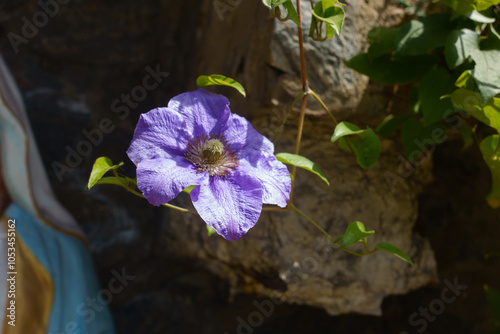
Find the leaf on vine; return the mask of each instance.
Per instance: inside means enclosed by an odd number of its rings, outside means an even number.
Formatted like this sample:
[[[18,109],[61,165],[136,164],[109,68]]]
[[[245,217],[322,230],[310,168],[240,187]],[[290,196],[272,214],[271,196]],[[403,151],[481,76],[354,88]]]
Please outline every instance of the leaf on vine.
[[[276,153],[276,158],[283,163],[295,166],[306,170],[316,175],[329,185],[330,185],[328,180],[315,164],[310,160],[302,156],[290,153]]]
[[[103,177],[96,182],[95,184],[108,184],[122,186],[129,186],[130,184],[129,180],[127,178],[123,177],[116,178],[115,176],[111,176],[109,177]]]
[[[474,10],[464,15],[473,21],[480,23],[491,23],[495,22],[495,19],[490,17],[488,17],[482,14],[476,10]]]
[[[451,94],[451,99],[454,106],[459,109],[463,110],[485,124],[493,128],[500,133],[500,98],[493,98],[489,100],[487,104],[483,105],[481,101],[481,94],[476,92],[464,89],[458,89]]]
[[[471,73],[475,80],[482,97],[482,103],[484,104],[500,92],[500,50],[491,50],[485,51],[475,50],[471,55],[476,64],[475,68],[473,69]]]
[[[476,0],[476,10],[479,11],[483,11],[487,9],[492,6],[500,4],[500,0]]]
[[[347,122],[340,122],[336,127],[331,139],[331,143],[341,139],[346,139],[346,145],[342,145],[339,140],[339,144],[342,147],[351,151],[356,155],[357,162],[361,167],[366,168],[371,167],[376,164],[381,152],[381,147],[379,139],[373,130],[369,128],[364,130],[362,130],[354,124]],[[348,136],[353,138],[343,138]]]
[[[378,249],[386,251],[407,262],[412,265],[414,265],[413,261],[411,260],[407,254],[397,247],[389,243],[385,242],[381,242],[377,244],[375,248]]]
[[[95,163],[94,163],[88,183],[87,188],[90,189],[102,178],[104,174],[111,170],[116,169],[123,165],[123,161],[116,165],[113,165],[112,161],[107,157],[101,157],[97,159],[96,159]]]
[[[450,99],[439,99],[444,95],[448,95],[455,91],[454,82],[449,72],[444,68],[438,68],[430,71],[423,76],[418,88],[419,97],[421,105],[420,106],[424,120],[424,125],[427,126],[444,119],[444,114],[454,109]]]
[[[287,1],[288,0],[262,0],[263,4],[267,7],[271,9],[272,9]]]
[[[369,32],[367,38],[369,45],[368,53],[372,59],[374,59],[386,53],[394,48],[396,39],[400,29],[398,28],[388,28],[381,26],[373,28]]]
[[[390,85],[405,84],[410,83],[422,77],[427,72],[434,67],[438,60],[435,56],[426,54],[415,56],[406,56],[395,59],[391,59],[390,54],[384,54],[375,59],[371,58],[368,53],[362,53],[345,62],[345,65],[355,70],[360,73],[368,76],[372,79]]]
[[[426,127],[421,124],[413,118],[409,118],[403,125],[401,135],[402,142],[407,159],[411,162],[416,161],[421,155],[423,151],[429,154],[433,153],[436,144],[442,143],[446,137],[443,123],[435,123]]]
[[[353,222],[349,224],[349,225],[344,234],[342,239],[338,238],[337,241],[343,241],[339,248],[340,249],[347,247],[356,243],[361,240],[374,234],[374,230],[366,231],[363,223],[359,222]]]
[[[482,153],[484,159],[486,163],[490,170],[492,177],[492,187],[489,193],[486,198],[488,203],[492,208],[496,209],[500,207],[500,162],[499,153],[500,139],[499,135],[491,135],[482,140],[480,144],[480,149]]]
[[[447,64],[450,69],[453,69],[460,65],[464,62],[466,58],[470,56],[474,50],[479,50],[479,35],[474,31],[467,29],[462,29],[460,30],[455,30],[451,31],[446,40],[444,53]]]
[[[403,26],[400,31],[396,39],[396,45],[393,54],[394,57],[399,57],[405,55],[417,55],[422,54],[429,50],[442,46],[444,46],[448,35],[454,28],[456,24],[454,22],[450,22],[450,16],[447,14],[433,14],[418,20],[413,20]]]
[[[203,75],[198,77],[197,82],[198,87],[203,87],[213,85],[229,86],[235,89],[245,97],[246,97],[246,93],[242,85],[240,84],[236,81],[228,77],[221,75],[213,74],[215,75],[209,75],[207,76]]]
[[[469,90],[475,91],[477,88],[477,86],[469,70],[465,70],[459,77],[455,82],[455,86],[459,88],[463,88]]]
[[[334,2],[335,3],[339,2],[332,0],[322,0],[316,4],[312,12],[312,19],[309,34],[312,38],[316,39],[331,38],[334,36],[334,30],[339,36],[341,33],[345,16],[345,13],[342,7],[335,6]],[[326,28],[325,34],[323,35],[322,29],[323,23]]]

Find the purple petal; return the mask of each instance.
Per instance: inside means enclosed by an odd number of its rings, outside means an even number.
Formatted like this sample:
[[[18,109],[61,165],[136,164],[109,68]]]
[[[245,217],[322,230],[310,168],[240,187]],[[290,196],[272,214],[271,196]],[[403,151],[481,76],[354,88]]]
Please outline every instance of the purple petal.
[[[261,184],[263,191],[263,195],[262,199],[263,203],[277,205],[281,207],[286,207],[289,199],[291,188],[291,180],[289,172],[286,166],[276,159],[274,155],[267,155],[255,153],[252,153],[248,160],[244,159],[240,159],[240,165],[237,169],[242,173],[247,174],[258,180]],[[255,163],[251,163],[248,161],[254,161]]]
[[[248,175],[236,172],[229,177],[225,179],[217,177],[212,177],[208,183],[195,188],[191,192],[191,199],[198,213],[205,222],[216,230],[216,232],[228,240],[239,240],[249,229],[253,227],[259,218],[262,207],[262,190],[259,182]]]
[[[229,107],[229,100],[225,97],[221,95],[211,93],[201,88],[194,91],[181,94],[171,99],[168,105],[168,108],[179,113],[186,124],[188,132],[195,136],[202,134],[213,134],[211,133],[221,134],[231,114]]]
[[[289,172],[285,165],[277,160],[274,154],[274,145],[267,138],[256,131],[251,124],[244,117],[233,114],[228,122],[227,128],[224,135],[230,144],[232,149],[236,150],[236,155],[240,157],[240,163],[239,170],[250,175],[261,182],[263,190],[263,203],[277,205],[281,207],[285,207],[288,201],[291,188],[291,181]]]
[[[168,158],[177,155],[182,156],[191,135],[186,129],[186,125],[181,116],[176,112],[167,108],[158,108],[150,111],[148,113],[142,114],[136,127],[132,141],[127,153],[136,166],[142,161],[163,158]]]
[[[192,164],[181,157],[174,157],[172,158],[160,158],[152,160],[144,160],[139,163],[137,167],[137,177],[138,187],[142,192],[146,199],[152,204],[158,206],[171,200],[177,196],[182,190],[191,185],[199,185],[207,182],[208,176],[207,172],[197,173],[195,168]]]

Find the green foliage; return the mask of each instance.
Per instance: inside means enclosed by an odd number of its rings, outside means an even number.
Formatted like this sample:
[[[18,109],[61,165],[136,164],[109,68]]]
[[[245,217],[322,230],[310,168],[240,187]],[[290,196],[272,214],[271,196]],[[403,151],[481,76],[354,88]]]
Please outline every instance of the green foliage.
[[[486,198],[490,206],[494,208],[500,208],[500,167],[499,150],[500,144],[499,135],[492,135],[487,137],[481,142],[480,147],[483,157],[490,170],[492,177],[492,188]]]
[[[500,327],[500,290],[496,289],[494,289],[488,286],[484,286],[484,287],[486,294],[487,302],[490,310],[491,316],[496,325],[496,326]]]
[[[445,137],[444,125],[440,123],[435,123],[429,126],[423,126],[413,118],[409,118],[402,126],[401,137],[406,157],[411,162],[415,161],[424,151],[433,152],[435,144],[439,144],[443,142]]]
[[[88,183],[87,188],[91,189],[103,176],[105,174],[109,171],[116,169],[123,165],[123,161],[116,165],[113,165],[112,161],[106,157],[100,157],[94,163]],[[107,183],[113,182],[108,178],[104,183],[109,182]]]
[[[412,260],[408,257],[408,255],[401,250],[395,246],[389,243],[385,242],[381,242],[377,244],[375,248],[378,249],[383,250],[392,254],[407,262],[412,265],[414,264]]]
[[[479,35],[474,31],[467,29],[463,29],[459,30],[454,30],[450,32],[446,40],[444,53],[447,64],[450,69],[453,69],[462,64],[468,56],[469,57],[475,50],[479,50]]]
[[[444,118],[444,113],[453,108],[453,106],[450,99],[439,99],[444,95],[452,93],[455,88],[454,85],[454,81],[448,71],[444,68],[438,68],[430,71],[423,76],[418,86],[418,93],[420,101],[420,106],[424,121],[424,125],[428,126],[437,122]]]
[[[334,5],[336,1],[332,0],[320,0],[314,7],[312,14],[312,19],[309,34],[313,39],[322,40],[334,37],[334,30],[337,34],[341,34],[345,14],[343,8]],[[323,26],[326,31],[323,35]]]
[[[485,106],[481,102],[481,94],[476,92],[465,89],[458,89],[451,94],[451,101],[455,107],[468,113],[480,121],[496,130],[500,133],[500,98],[491,98]]]
[[[290,153],[276,153],[276,158],[280,161],[286,164],[292,165],[306,170],[318,176],[325,182],[330,186],[329,182],[324,175],[314,163],[310,160],[302,156]]]
[[[229,86],[235,89],[241,94],[245,97],[246,97],[246,93],[242,85],[230,78],[220,75],[215,74],[213,75],[209,75],[207,76],[203,75],[198,77],[197,82],[198,87],[203,87],[213,85]]]
[[[410,83],[416,80],[435,66],[438,60],[435,56],[426,54],[414,56],[409,56],[399,57],[395,59],[388,54],[383,54],[373,59],[367,52],[356,56],[345,62],[345,65],[363,74],[368,76],[372,79],[379,82],[393,85]]]
[[[354,124],[347,122],[340,122],[336,127],[331,139],[331,143],[348,136],[350,138],[345,138],[347,143],[343,148],[347,149],[355,154],[359,165],[364,168],[370,167],[376,164],[381,152],[381,147],[379,139],[373,130],[369,128],[364,130],[362,130]]]
[[[342,237],[342,243],[339,247],[339,250],[354,244],[361,240],[374,234],[374,231],[366,231],[363,223],[359,222],[351,222],[346,230],[346,231]]]
[[[500,50],[492,50],[486,51],[474,50],[471,55],[474,60],[476,65],[472,73],[479,90],[482,96],[482,103],[484,104],[500,92]]]

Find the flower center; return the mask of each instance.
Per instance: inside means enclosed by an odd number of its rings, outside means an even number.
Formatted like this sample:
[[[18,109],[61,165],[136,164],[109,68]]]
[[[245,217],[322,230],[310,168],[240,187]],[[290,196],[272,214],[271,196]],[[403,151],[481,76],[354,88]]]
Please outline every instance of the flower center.
[[[209,136],[203,134],[199,136],[191,138],[187,144],[187,147],[184,153],[186,159],[192,163],[197,168],[197,172],[208,172],[209,176],[218,176],[225,177],[234,169],[239,165],[239,157],[236,156],[235,151],[231,150],[229,144],[222,135],[213,134]]]

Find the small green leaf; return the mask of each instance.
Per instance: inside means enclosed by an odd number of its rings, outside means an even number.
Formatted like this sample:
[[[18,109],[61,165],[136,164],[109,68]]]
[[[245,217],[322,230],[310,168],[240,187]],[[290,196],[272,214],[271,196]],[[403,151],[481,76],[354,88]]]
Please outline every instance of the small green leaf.
[[[495,19],[490,17],[488,17],[482,14],[476,10],[474,10],[464,15],[473,21],[481,23],[491,23],[495,22]]]
[[[465,70],[457,79],[455,83],[456,87],[474,91],[477,88],[474,80],[469,70]]]
[[[378,134],[383,137],[389,138],[387,137],[389,137],[396,132],[398,128],[402,126],[410,117],[411,116],[406,115],[388,115],[377,127],[375,131]]]
[[[500,207],[500,160],[499,156],[500,152],[499,148],[500,144],[499,135],[492,135],[485,138],[480,144],[480,149],[482,153],[484,159],[490,170],[492,177],[492,188],[486,198],[489,204],[492,208],[496,209]]]
[[[272,9],[287,1],[288,0],[262,0],[263,4],[267,7],[271,9]]]
[[[339,123],[338,123],[333,134],[331,138],[331,142],[334,142],[341,138],[345,136],[352,135],[360,134],[365,130],[362,130],[357,126],[349,122],[344,121]]]
[[[290,153],[276,153],[276,158],[283,163],[292,165],[309,171],[318,176],[325,182],[330,186],[329,182],[324,175],[314,163],[310,160],[302,156]]]
[[[212,227],[208,225],[206,225],[207,230],[207,234],[209,237],[215,233],[216,233],[216,230]]]
[[[222,75],[212,74],[214,75],[209,75],[207,76],[203,75],[198,77],[197,82],[198,87],[203,87],[213,85],[218,85],[227,86],[231,87],[235,89],[245,97],[246,97],[246,93],[244,89],[241,84],[230,78]]]
[[[287,14],[288,19],[292,20],[295,24],[299,25],[300,23],[298,19],[298,15],[296,10],[291,0],[288,0],[283,3],[283,7],[284,7]]]
[[[392,254],[407,262],[412,265],[413,265],[413,263],[411,259],[401,250],[395,246],[389,243],[385,242],[381,242],[377,244],[375,248],[383,250]]]
[[[109,184],[121,186],[129,186],[130,182],[125,178],[124,177],[116,178],[115,176],[112,176],[108,177],[103,177],[96,182],[96,184]]]
[[[500,50],[493,50],[485,51],[475,50],[471,55],[476,64],[476,65],[472,73],[482,97],[482,103],[485,104],[489,100],[500,92]]]
[[[463,29],[459,30],[455,30],[451,31],[446,40],[445,49],[444,51],[447,64],[450,69],[453,69],[460,65],[464,62],[466,58],[470,56],[474,50],[479,50],[479,35],[474,31],[467,29]]]
[[[316,4],[312,14],[317,20],[324,22],[329,25],[340,35],[342,28],[345,15],[343,8],[335,6],[333,0],[323,0]]]
[[[190,193],[196,186],[197,185],[192,185],[188,187],[183,190],[183,192],[188,193],[186,194],[190,194]]]
[[[454,106],[459,109],[463,110],[485,124],[495,129],[500,133],[500,98],[492,98],[485,106],[481,102],[481,94],[465,89],[458,89],[451,94],[451,99]]]
[[[376,81],[391,85],[410,83],[420,78],[436,64],[438,59],[432,55],[426,54],[414,56],[406,56],[395,59],[391,59],[390,54],[384,54],[374,59],[372,59],[368,53],[362,53],[345,62],[345,65],[360,73],[368,76],[372,79]]]
[[[422,112],[424,120],[424,125],[428,126],[443,119],[446,112],[454,109],[450,99],[440,99],[441,96],[450,94],[455,90],[453,78],[445,68],[438,68],[430,71],[424,75],[418,89]]]
[[[365,231],[365,226],[360,222],[354,222],[350,223],[344,235],[343,236],[343,241],[339,248],[340,249],[347,247],[356,243],[364,238],[368,237],[374,234],[374,231]]]
[[[450,15],[446,14],[432,14],[418,20],[412,20],[402,27],[396,39],[395,49],[393,53],[393,57],[399,57],[405,55],[417,55],[422,54],[429,50],[442,46],[444,46],[449,32],[454,29],[455,23],[450,21]]]
[[[95,162],[93,166],[87,187],[89,189],[90,189],[102,178],[104,174],[111,170],[116,169],[123,165],[123,162],[121,162],[117,165],[113,165],[112,161],[109,158],[105,157],[99,157]]]

